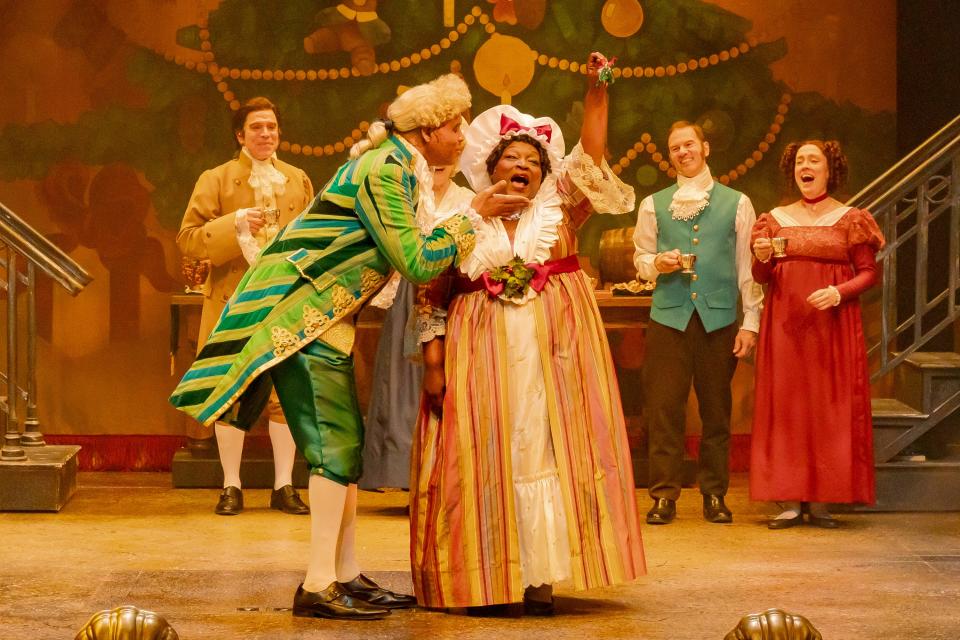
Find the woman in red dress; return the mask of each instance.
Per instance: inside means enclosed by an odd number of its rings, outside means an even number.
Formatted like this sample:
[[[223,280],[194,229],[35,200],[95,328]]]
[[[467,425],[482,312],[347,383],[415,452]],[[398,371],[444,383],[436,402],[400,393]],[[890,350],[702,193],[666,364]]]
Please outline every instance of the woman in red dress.
[[[767,287],[757,350],[755,405],[752,439],[750,490],[752,500],[780,501],[784,511],[768,523],[771,529],[785,529],[803,523],[804,503],[809,503],[809,523],[826,529],[839,526],[826,509],[827,503],[873,503],[875,498],[870,391],[859,296],[881,277],[875,254],[884,246],[882,234],[869,212],[847,207],[829,195],[842,185],[847,175],[847,161],[838,142],[813,140],[788,145],[781,160],[781,169],[798,187],[802,199],[759,216],[753,230],[753,279]],[[774,253],[773,238],[786,239],[786,251]]]

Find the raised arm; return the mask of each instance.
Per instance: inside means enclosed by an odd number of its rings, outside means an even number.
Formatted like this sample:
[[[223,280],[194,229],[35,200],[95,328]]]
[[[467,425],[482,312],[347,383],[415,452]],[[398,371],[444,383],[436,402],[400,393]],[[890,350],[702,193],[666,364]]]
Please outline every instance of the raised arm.
[[[587,77],[588,87],[584,100],[584,113],[581,134],[581,142],[584,152],[588,154],[598,166],[605,153],[606,147],[608,124],[608,96],[606,83],[598,82],[600,70],[607,64],[607,59],[600,53],[592,52],[586,65],[588,70]]]

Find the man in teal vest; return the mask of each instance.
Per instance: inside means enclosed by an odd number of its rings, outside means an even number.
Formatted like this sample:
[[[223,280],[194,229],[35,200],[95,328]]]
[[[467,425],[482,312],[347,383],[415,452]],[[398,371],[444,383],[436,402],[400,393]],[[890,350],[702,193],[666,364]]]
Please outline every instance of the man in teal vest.
[[[649,451],[649,492],[655,503],[646,516],[649,524],[667,524],[674,519],[681,486],[687,399],[692,381],[697,397],[703,429],[699,455],[698,481],[706,520],[717,523],[732,523],[732,514],[723,502],[729,483],[728,463],[732,401],[731,381],[738,359],[748,356],[754,348],[759,322],[759,307],[762,295],[751,276],[750,232],[756,215],[748,197],[714,181],[706,161],[710,148],[699,126],[682,120],[671,126],[668,136],[669,158],[678,175],[678,183],[642,200],[634,235],[636,267],[641,278],[655,282],[642,378]],[[740,297],[743,309],[743,324],[737,328],[737,301]]]
[[[294,598],[293,615],[346,619],[376,619],[388,615],[391,609],[415,606],[415,598],[385,590],[361,574],[354,551],[358,479],[362,470],[363,426],[355,388],[352,355],[355,316],[365,302],[385,283],[392,268],[414,283],[424,283],[466,258],[473,249],[480,216],[508,215],[530,204],[526,198],[491,194],[505,189],[505,182],[477,195],[467,210],[448,218],[428,235],[421,235],[415,216],[419,207],[432,217],[432,165],[453,164],[463,147],[462,116],[472,102],[465,82],[453,74],[407,90],[386,109],[389,120],[370,125],[366,139],[350,151],[354,158],[342,166],[309,206],[264,247],[231,296],[197,359],[171,396],[171,403],[206,425],[219,420],[247,429],[261,412],[273,386],[297,446],[310,465],[311,545],[306,575]]]

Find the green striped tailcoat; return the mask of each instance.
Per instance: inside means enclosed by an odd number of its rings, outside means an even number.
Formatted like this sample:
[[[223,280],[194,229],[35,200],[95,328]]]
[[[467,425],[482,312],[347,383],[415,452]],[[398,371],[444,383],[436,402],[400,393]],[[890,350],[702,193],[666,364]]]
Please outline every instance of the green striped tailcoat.
[[[458,215],[448,219],[428,236],[422,235],[414,220],[419,193],[414,171],[414,151],[402,140],[394,136],[376,148],[343,165],[306,210],[285,227],[263,251],[239,283],[202,350],[169,399],[173,405],[206,425],[220,419],[248,429],[259,415],[270,393],[270,376],[262,374],[316,338],[325,339],[345,329],[352,331],[352,318],[364,302],[384,284],[392,267],[414,283],[425,283],[468,255],[475,243],[473,228],[465,216]]]

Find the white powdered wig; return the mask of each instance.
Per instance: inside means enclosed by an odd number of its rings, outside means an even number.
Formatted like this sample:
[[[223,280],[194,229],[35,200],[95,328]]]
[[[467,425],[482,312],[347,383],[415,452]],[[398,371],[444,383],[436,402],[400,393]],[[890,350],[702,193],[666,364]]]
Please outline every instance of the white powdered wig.
[[[467,111],[471,105],[471,96],[468,87],[460,76],[453,74],[447,74],[432,81],[412,87],[404,92],[391,103],[387,110],[387,116],[395,131],[406,132],[422,127],[435,128]],[[373,122],[367,132],[367,139],[361,141],[351,147],[350,158],[356,158],[367,150],[379,146],[392,132],[383,121]]]

